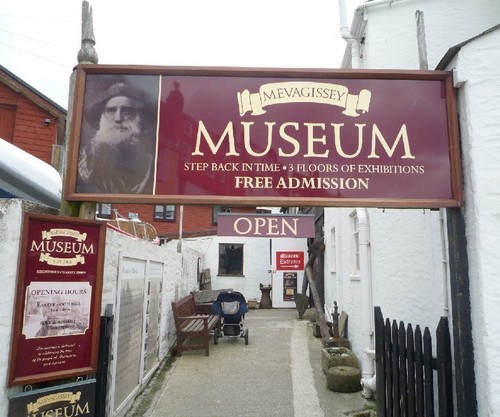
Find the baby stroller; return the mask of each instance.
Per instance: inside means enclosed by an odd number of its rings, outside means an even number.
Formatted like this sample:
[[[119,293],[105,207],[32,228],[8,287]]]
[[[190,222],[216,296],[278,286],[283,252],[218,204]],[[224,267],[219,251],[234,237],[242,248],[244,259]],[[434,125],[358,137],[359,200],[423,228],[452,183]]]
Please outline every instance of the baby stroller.
[[[232,291],[220,293],[212,306],[213,311],[221,317],[221,324],[219,329],[215,329],[214,334],[214,343],[217,344],[218,338],[224,336],[245,338],[245,345],[248,345],[248,329],[244,329],[244,316],[248,311],[248,305],[244,297],[240,292]]]

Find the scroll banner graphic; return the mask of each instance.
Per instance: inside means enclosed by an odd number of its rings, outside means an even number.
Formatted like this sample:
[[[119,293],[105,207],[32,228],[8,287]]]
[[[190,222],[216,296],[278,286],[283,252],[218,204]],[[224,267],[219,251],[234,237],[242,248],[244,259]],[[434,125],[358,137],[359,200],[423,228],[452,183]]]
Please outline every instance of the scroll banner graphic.
[[[61,393],[52,394],[38,399],[36,402],[27,404],[27,410],[28,414],[36,413],[43,407],[49,404],[60,402],[67,402],[71,404],[75,404],[80,400],[81,396],[81,392],[74,393],[70,392],[59,392]]]
[[[42,238],[47,240],[51,240],[54,237],[70,237],[74,238],[78,241],[85,241],[88,234],[84,233],[79,233],[78,231],[70,229],[52,229],[49,231],[42,231]]]
[[[54,265],[63,266],[74,266],[78,264],[78,263],[85,264],[85,258],[81,255],[77,255],[73,258],[58,258],[50,256],[50,254],[46,253],[41,253],[40,255],[39,262],[45,262],[49,265],[56,266]]]
[[[371,92],[363,88],[358,95],[349,94],[347,87],[341,85],[329,83],[307,82],[281,82],[277,83],[262,84],[257,93],[250,93],[249,89],[237,93],[240,117],[250,111],[252,115],[261,115],[265,113],[264,107],[277,104],[294,103],[316,103],[332,105],[344,108],[343,114],[352,117],[356,117],[363,113],[368,112],[371,98]]]

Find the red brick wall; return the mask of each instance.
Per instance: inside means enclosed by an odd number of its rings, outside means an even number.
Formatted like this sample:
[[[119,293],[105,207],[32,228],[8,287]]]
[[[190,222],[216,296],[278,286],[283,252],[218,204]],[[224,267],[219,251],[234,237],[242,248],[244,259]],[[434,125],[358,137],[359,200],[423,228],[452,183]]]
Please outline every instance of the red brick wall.
[[[52,123],[47,126],[44,123],[45,119],[53,117],[49,113],[38,106],[21,94],[18,93],[3,83],[0,83],[0,118],[3,112],[14,112],[13,128],[8,130],[5,126],[5,132],[9,131],[3,138],[23,150],[50,164],[52,159],[52,145],[56,143],[57,139],[57,123]]]
[[[18,147],[26,151],[44,161],[50,164],[52,157],[52,145],[56,144],[57,136],[57,123],[52,123],[45,127],[44,121],[47,118],[51,119],[51,115],[28,100],[24,96],[19,96],[17,104],[16,119],[15,124],[14,135],[12,143]]]

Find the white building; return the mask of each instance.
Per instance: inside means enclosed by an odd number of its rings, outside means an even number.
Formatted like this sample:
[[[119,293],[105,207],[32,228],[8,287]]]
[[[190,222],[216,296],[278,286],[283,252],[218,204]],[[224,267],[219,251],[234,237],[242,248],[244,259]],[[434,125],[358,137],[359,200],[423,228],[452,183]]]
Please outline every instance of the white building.
[[[324,236],[326,245],[325,260],[325,303],[330,307],[336,300],[341,308],[349,313],[349,335],[354,351],[362,360],[364,377],[373,372],[373,363],[366,351],[373,349],[373,306],[380,306],[385,317],[429,327],[433,332],[441,315],[449,315],[454,331],[457,416],[494,416],[500,408],[500,396],[495,394],[500,376],[500,331],[499,314],[500,283],[496,273],[500,268],[498,233],[500,222],[500,195],[495,185],[500,177],[498,137],[500,128],[497,105],[500,93],[500,30],[499,24],[500,4],[497,0],[433,0],[372,0],[357,7],[350,29],[344,20],[342,33],[347,42],[343,63],[343,68],[380,69],[424,69],[427,57],[428,69],[453,70],[457,92],[465,202],[463,209],[438,210],[325,209]],[[448,237],[447,225],[463,218],[465,222],[465,235],[456,240]],[[447,247],[451,241],[453,257],[457,256],[456,245],[466,248],[468,259],[449,259]],[[420,39],[421,55],[417,35],[417,11],[423,22]],[[458,266],[462,270],[452,272]]]
[[[183,244],[203,254],[204,260],[203,268],[210,271],[210,288],[214,290],[231,289],[242,293],[247,300],[261,300],[264,293],[259,286],[271,287],[271,291],[266,293],[270,296],[273,308],[295,308],[294,293],[301,292],[304,275],[304,265],[307,260],[307,238],[216,236],[210,236],[205,238],[183,239]],[[277,257],[281,254],[296,256],[301,258],[289,268],[277,265]],[[224,254],[228,251],[236,251],[238,259],[234,268],[225,268]],[[177,241],[172,241],[171,245],[177,245]]]

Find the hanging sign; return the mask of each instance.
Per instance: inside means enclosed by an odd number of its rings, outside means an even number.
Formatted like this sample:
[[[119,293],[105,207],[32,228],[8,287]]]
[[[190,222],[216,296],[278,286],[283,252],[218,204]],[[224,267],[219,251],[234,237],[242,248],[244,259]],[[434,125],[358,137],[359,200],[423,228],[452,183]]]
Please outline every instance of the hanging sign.
[[[95,373],[97,368],[97,357],[101,300],[102,278],[106,224],[102,222],[56,216],[26,214],[23,226],[23,236],[16,294],[16,308],[10,358],[9,381],[11,385],[27,384]]]
[[[300,238],[315,237],[314,215],[277,215],[237,213],[219,213],[217,222],[218,226],[218,236],[262,237],[287,238]]]
[[[451,72],[429,71],[358,71],[230,69],[149,67],[123,67],[96,65],[79,65],[78,71],[68,171],[65,194],[67,200],[172,204],[210,204],[288,206],[444,207],[462,206],[461,172],[456,105]]]

